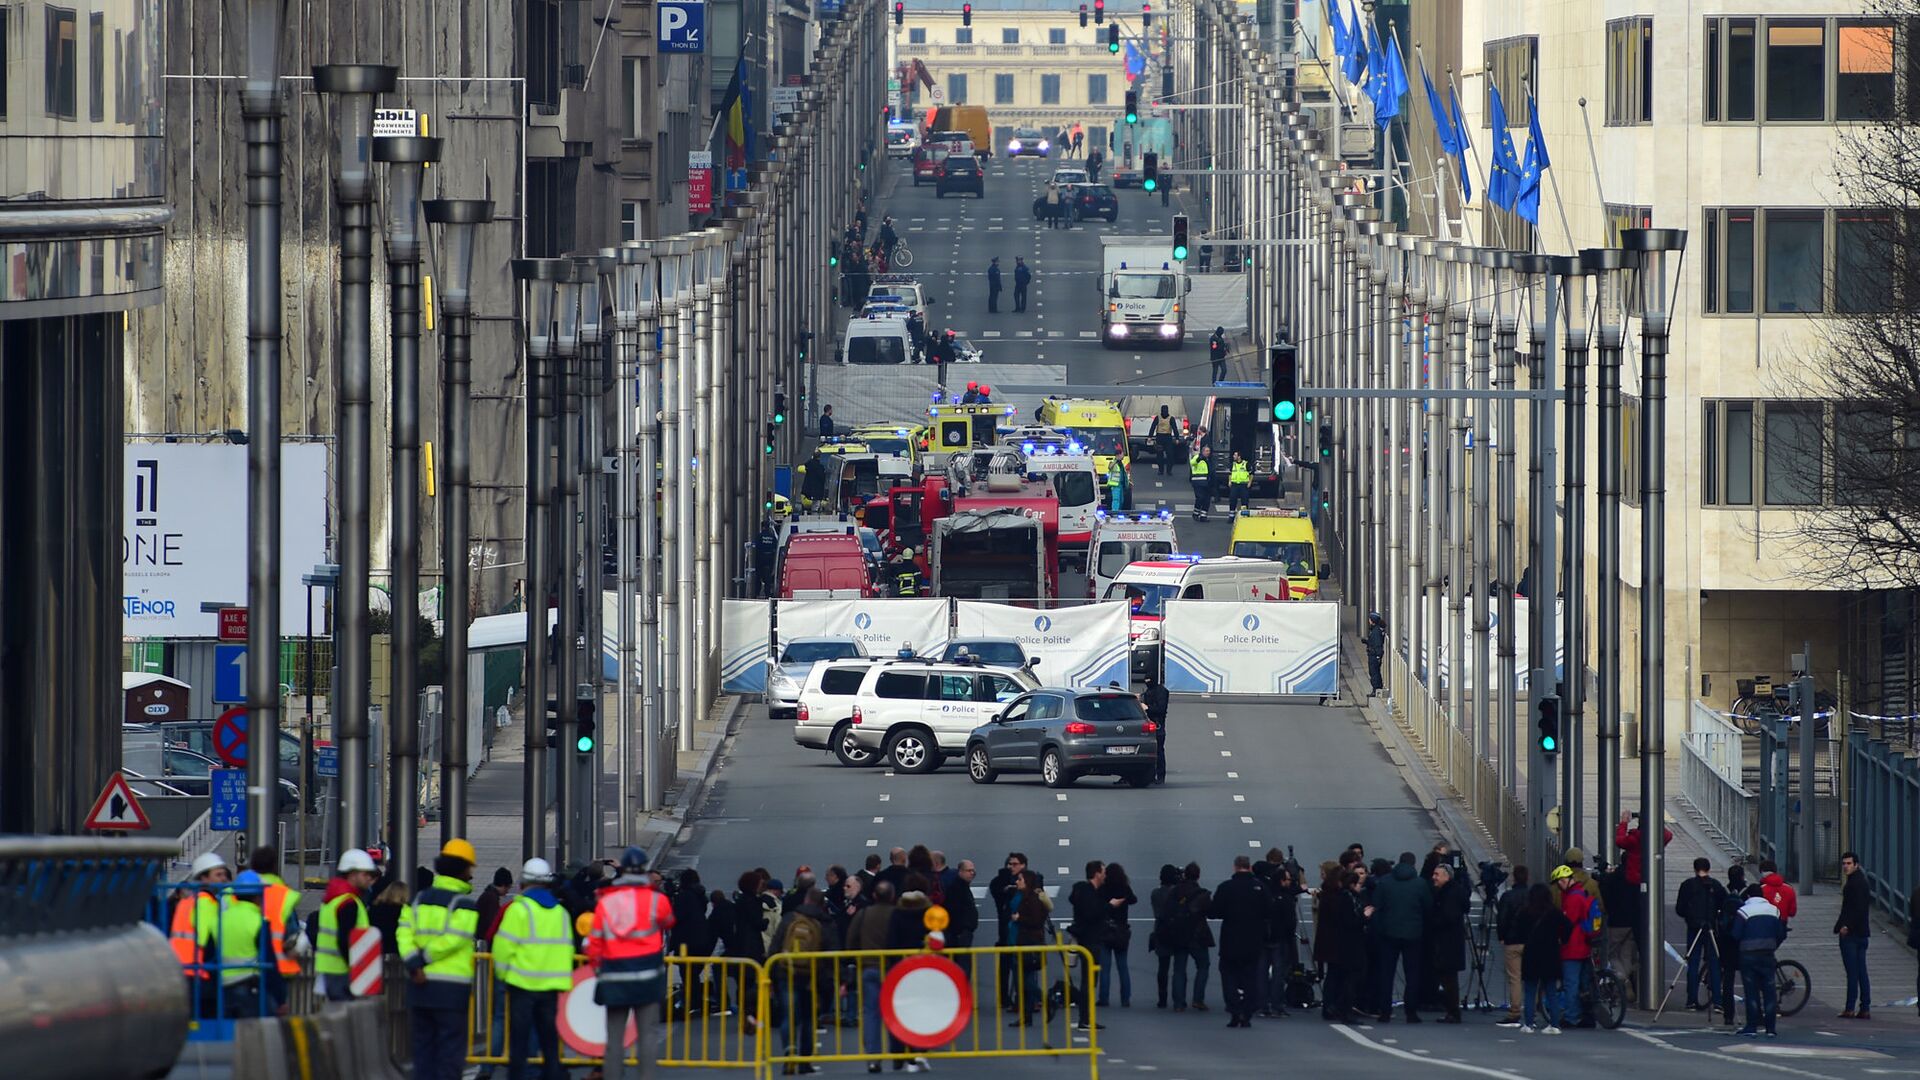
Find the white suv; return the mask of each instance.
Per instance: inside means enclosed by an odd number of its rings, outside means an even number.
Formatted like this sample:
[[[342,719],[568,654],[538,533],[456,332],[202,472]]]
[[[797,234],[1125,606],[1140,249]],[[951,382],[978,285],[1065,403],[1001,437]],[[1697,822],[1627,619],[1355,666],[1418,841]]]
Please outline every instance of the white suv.
[[[1029,668],[1014,669],[966,664],[900,660],[871,664],[853,700],[846,740],[890,762],[901,772],[924,773],[938,768],[948,753],[962,753],[973,729],[989,720],[1009,700],[1040,685]]]
[[[850,735],[854,698],[861,688],[869,668],[880,661],[866,658],[847,658],[814,664],[797,698],[793,731],[796,744],[806,748],[831,751],[842,765],[858,767],[875,764],[879,757],[878,753],[855,742]]]

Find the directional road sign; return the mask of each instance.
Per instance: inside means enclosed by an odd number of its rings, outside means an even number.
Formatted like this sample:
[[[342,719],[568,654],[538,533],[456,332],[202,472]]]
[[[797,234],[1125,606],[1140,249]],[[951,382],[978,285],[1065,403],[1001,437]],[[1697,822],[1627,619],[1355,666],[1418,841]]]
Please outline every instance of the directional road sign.
[[[249,626],[249,609],[243,606],[231,606],[218,609],[218,636],[221,641],[242,642],[247,641]]]
[[[247,646],[243,644],[217,644],[214,650],[214,676],[213,701],[217,704],[234,704],[246,701],[246,688],[245,673]]]
[[[146,830],[151,828],[151,824],[134,793],[122,774],[116,772],[110,776],[85,821],[84,828],[92,830]]]
[[[216,769],[211,771],[210,802],[210,829],[217,831],[243,832],[247,827],[246,770],[242,768],[230,769]]]

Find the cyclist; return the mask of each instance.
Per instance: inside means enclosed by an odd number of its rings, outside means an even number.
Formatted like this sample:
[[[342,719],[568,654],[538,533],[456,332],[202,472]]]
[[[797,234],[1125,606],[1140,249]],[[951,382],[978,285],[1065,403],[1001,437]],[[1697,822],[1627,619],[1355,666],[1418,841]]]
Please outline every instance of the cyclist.
[[[1562,1026],[1569,1027],[1581,1026],[1583,1018],[1581,993],[1588,981],[1592,955],[1592,946],[1587,929],[1592,902],[1586,891],[1569,866],[1563,864],[1552,871],[1551,881],[1559,894],[1561,911],[1574,928],[1561,948],[1562,974]]]

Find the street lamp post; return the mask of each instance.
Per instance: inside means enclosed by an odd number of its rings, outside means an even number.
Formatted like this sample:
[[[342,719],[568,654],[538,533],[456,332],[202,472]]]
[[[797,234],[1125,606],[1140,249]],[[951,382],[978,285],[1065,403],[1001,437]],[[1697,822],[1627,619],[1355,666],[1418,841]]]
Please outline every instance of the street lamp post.
[[[561,259],[561,275],[556,285],[554,378],[551,382],[551,404],[558,419],[555,494],[558,504],[553,516],[557,620],[554,698],[558,738],[553,766],[555,815],[555,863],[568,867],[576,839],[572,753],[578,733],[578,692],[580,645],[580,598],[584,570],[579,561],[580,360],[582,285],[572,260]]]
[[[1529,545],[1529,564],[1532,574],[1529,616],[1529,683],[1526,716],[1537,716],[1541,701],[1551,695],[1550,679],[1555,631],[1551,605],[1556,594],[1556,516],[1553,483],[1556,443],[1551,407],[1543,397],[1529,401],[1530,452],[1528,505],[1532,516]],[[1515,260],[1525,276],[1529,323],[1529,385],[1535,391],[1550,392],[1554,382],[1551,360],[1553,331],[1559,315],[1560,284],[1574,260],[1563,256],[1527,255]],[[1566,805],[1562,818],[1576,811],[1577,804],[1561,799],[1551,757],[1538,737],[1528,739],[1527,762],[1528,815],[1527,856],[1531,865],[1547,866],[1552,846],[1548,826],[1556,806]],[[1573,307],[1566,312],[1569,321],[1585,317]]]
[[[641,396],[638,377],[642,311],[651,317],[653,300],[653,268],[648,247],[640,242],[627,242],[616,253],[614,301],[617,358],[616,431],[618,445],[616,558],[618,565],[616,707],[618,812],[617,841],[622,848],[632,845],[638,811],[634,778],[642,762],[636,751],[638,709],[636,678],[640,670],[637,603],[642,576],[639,537],[642,491],[646,492],[648,520],[652,520],[652,470],[642,473],[637,417],[652,404]]]
[[[1441,585],[1447,574],[1442,562],[1448,528],[1447,473],[1449,458],[1444,399],[1432,398],[1423,401],[1426,417],[1423,470],[1426,480],[1424,515],[1426,522],[1426,576],[1421,585],[1425,592],[1428,686],[1433,700],[1451,703],[1451,698],[1443,696],[1442,661],[1457,666],[1458,653],[1446,658],[1444,591]],[[1458,287],[1452,253],[1456,245],[1448,241],[1430,241],[1422,249],[1428,288],[1424,356],[1419,361],[1426,371],[1425,384],[1428,389],[1445,389],[1445,342],[1447,315]],[[1445,713],[1448,723],[1457,723],[1457,713],[1450,707]],[[1449,667],[1447,684],[1457,681],[1457,671]]]
[[[1586,397],[1590,312],[1589,279],[1577,256],[1554,256],[1554,268],[1560,279],[1566,317],[1564,339],[1567,394],[1564,410],[1567,444],[1564,474],[1566,529],[1563,588],[1566,598],[1563,617],[1566,666],[1564,712],[1564,742],[1565,804],[1584,809],[1586,739],[1584,709],[1587,692],[1587,644],[1585,575],[1586,481]],[[1583,813],[1569,812],[1563,822],[1564,847],[1584,846]],[[1544,365],[1552,343],[1542,343],[1541,357]],[[1608,823],[1603,819],[1599,824],[1603,833]],[[1541,481],[1550,488],[1550,477]]]
[[[371,397],[372,117],[376,96],[394,89],[397,70],[391,66],[334,64],[313,67],[314,89],[337,99],[335,122],[337,144],[333,162],[334,191],[341,218],[337,449],[335,499],[339,515],[340,610],[339,703],[335,725],[341,775],[340,849],[370,843],[368,787],[371,642],[369,638]]]
[[[562,756],[578,774],[575,785],[577,816],[575,849],[589,859],[600,853],[604,815],[598,813],[602,754],[597,726],[605,721],[602,706],[604,632],[602,595],[604,590],[605,485],[603,408],[610,392],[604,325],[608,279],[615,260],[610,248],[599,254],[575,256],[575,269],[581,285],[581,374],[579,382],[582,448],[577,456],[581,522],[578,558],[582,577],[582,639],[577,700],[591,709],[597,734],[589,741],[578,729],[572,748]]]
[[[1468,723],[1463,672],[1467,669],[1467,600],[1468,596],[1466,447],[1469,427],[1465,401],[1454,397],[1444,402],[1448,426],[1445,515],[1450,559],[1446,587],[1449,609],[1447,701],[1449,722],[1459,731],[1474,737]],[[1452,247],[1443,260],[1443,270],[1452,275],[1446,326],[1445,362],[1447,385],[1456,390],[1468,388],[1468,340],[1472,303],[1472,268],[1477,248]]]
[[[1492,568],[1492,599],[1497,605],[1495,655],[1493,670],[1496,722],[1495,741],[1504,789],[1517,791],[1518,763],[1515,729],[1516,720],[1515,667],[1515,587],[1518,575],[1515,547],[1516,512],[1515,459],[1517,409],[1511,398],[1482,404],[1480,408],[1495,412],[1498,418],[1494,490],[1496,523],[1492,546],[1498,565]],[[1494,278],[1493,309],[1495,327],[1493,388],[1507,392],[1514,389],[1518,324],[1516,278],[1521,285],[1528,279],[1516,274],[1516,258],[1510,251],[1497,251],[1493,265]]]
[[[248,494],[249,498],[247,690],[249,722],[261,745],[272,746],[280,728],[281,702],[278,665],[280,632],[281,473],[282,223],[282,99],[279,82],[284,0],[251,0],[248,6],[248,71],[241,98],[247,140],[248,350]],[[278,753],[254,753],[247,762],[248,819],[253,847],[276,843]],[[310,759],[310,747],[303,741],[302,764]],[[300,815],[304,859],[304,806]],[[306,677],[310,688],[313,678],[310,663]],[[309,781],[301,776],[303,797]]]
[[[1472,477],[1470,497],[1471,518],[1470,533],[1471,624],[1473,656],[1473,684],[1474,742],[1480,761],[1491,761],[1495,753],[1493,718],[1494,678],[1491,663],[1491,590],[1492,488],[1491,401],[1483,399],[1471,403]],[[1499,285],[1497,269],[1507,252],[1490,248],[1476,249],[1469,273],[1473,286],[1470,390],[1490,390],[1495,295]]]
[[[1665,687],[1666,519],[1666,386],[1672,297],[1669,290],[1668,255],[1685,249],[1685,230],[1644,228],[1623,230],[1622,245],[1639,256],[1638,278],[1642,353],[1642,419],[1639,444],[1641,468],[1641,632],[1639,642],[1639,701],[1641,744],[1641,804],[1642,926],[1660,926],[1664,905]],[[1639,992],[1641,1002],[1651,1002],[1663,984],[1664,944],[1661,934],[1640,934]]]
[[[527,470],[526,475],[526,583],[524,600],[526,613],[522,845],[525,857],[546,856],[547,766],[545,728],[549,657],[547,616],[553,554],[550,542],[552,471],[550,436],[552,417],[552,370],[558,281],[571,272],[564,259],[515,259],[512,270],[523,285],[523,313],[526,321],[527,357],[525,392]]]
[[[442,507],[442,603],[445,686],[441,725],[441,842],[466,835],[469,701],[467,696],[470,571],[470,520],[471,290],[473,257],[479,225],[492,221],[493,205],[489,200],[430,200],[423,204],[426,222],[440,227],[444,246],[438,292],[445,341],[441,407],[444,492]]]
[[[685,497],[685,461],[690,440],[680,421],[678,397],[687,376],[682,360],[681,309],[687,284],[688,243],[682,239],[672,239],[655,246],[660,268],[660,342],[662,458],[660,522],[660,566],[659,617],[661,634],[659,726],[650,734],[664,744],[665,733],[681,719],[684,688],[680,675],[680,654],[693,646],[682,633],[680,613],[683,597],[677,572],[680,548],[691,540],[681,531],[679,505]]]
[[[1614,861],[1612,823],[1617,819],[1620,796],[1620,752],[1621,700],[1620,639],[1622,630],[1620,584],[1621,433],[1619,423],[1621,404],[1620,375],[1627,313],[1626,278],[1636,259],[1622,248],[1585,249],[1580,253],[1581,271],[1594,278],[1599,334],[1598,379],[1598,523],[1596,553],[1597,784],[1599,797],[1596,848],[1610,865]]]
[[[419,763],[419,673],[420,407],[419,395],[420,329],[421,182],[427,164],[440,159],[440,139],[414,136],[376,140],[373,158],[389,165],[386,241],[389,278],[392,389],[390,511],[392,707],[388,722],[390,765],[388,819],[397,866],[416,867]]]

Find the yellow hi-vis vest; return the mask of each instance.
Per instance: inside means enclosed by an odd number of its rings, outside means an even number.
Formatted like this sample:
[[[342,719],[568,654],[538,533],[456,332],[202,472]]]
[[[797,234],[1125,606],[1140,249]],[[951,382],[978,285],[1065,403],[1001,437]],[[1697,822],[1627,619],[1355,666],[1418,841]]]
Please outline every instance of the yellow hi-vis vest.
[[[423,961],[423,969],[429,982],[466,986],[472,982],[478,917],[477,905],[470,895],[471,885],[457,878],[436,874],[430,886],[402,911],[395,938],[399,953],[411,968],[416,956]]]
[[[346,975],[350,970],[347,958],[347,939],[350,931],[368,925],[368,917],[365,907],[353,893],[343,893],[327,901],[320,909],[318,934],[314,945],[315,964],[314,969],[317,974]],[[345,903],[352,903],[355,912],[349,925],[339,926],[340,910]]]
[[[221,900],[219,918],[202,923],[200,930],[200,944],[207,961],[221,964],[220,981],[223,986],[234,985],[260,976],[264,968],[257,966],[262,958],[262,932],[266,922],[261,910],[256,904],[229,896]]]
[[[1210,472],[1210,466],[1207,457],[1197,455],[1190,459],[1190,478],[1195,479],[1207,479]]]
[[[1251,477],[1249,468],[1246,462],[1243,460],[1232,463],[1229,478],[1230,484],[1250,484]]]
[[[492,962],[496,977],[514,987],[529,991],[564,991],[571,987],[575,951],[570,919],[566,909],[557,904],[546,906],[525,895],[514,899],[503,916],[493,939]]]

